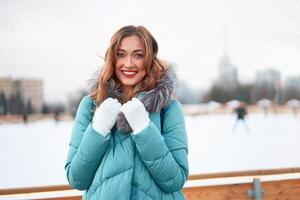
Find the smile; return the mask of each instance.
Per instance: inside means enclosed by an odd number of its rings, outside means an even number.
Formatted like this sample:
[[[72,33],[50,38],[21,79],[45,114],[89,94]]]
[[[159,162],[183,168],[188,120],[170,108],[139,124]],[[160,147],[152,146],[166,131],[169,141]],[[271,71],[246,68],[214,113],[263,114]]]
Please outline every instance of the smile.
[[[127,77],[129,77],[129,78],[134,76],[134,75],[138,73],[137,71],[121,70],[122,74]]]

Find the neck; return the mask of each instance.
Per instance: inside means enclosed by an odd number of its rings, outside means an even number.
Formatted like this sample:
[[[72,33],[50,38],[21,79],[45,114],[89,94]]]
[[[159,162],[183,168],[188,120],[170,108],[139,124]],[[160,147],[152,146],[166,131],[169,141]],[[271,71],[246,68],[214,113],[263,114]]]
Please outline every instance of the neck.
[[[129,94],[132,90],[133,88],[130,86],[126,86],[122,85],[122,93],[125,94]]]
[[[122,102],[125,103],[130,100],[131,100],[131,97],[133,88],[129,86],[122,86]]]

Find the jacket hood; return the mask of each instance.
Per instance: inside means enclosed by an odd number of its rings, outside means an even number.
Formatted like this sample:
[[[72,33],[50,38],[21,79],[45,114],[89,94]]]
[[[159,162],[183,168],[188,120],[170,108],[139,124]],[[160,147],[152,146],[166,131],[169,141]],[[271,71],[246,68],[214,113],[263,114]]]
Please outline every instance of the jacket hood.
[[[143,103],[145,107],[148,112],[158,112],[165,107],[174,99],[174,95],[177,82],[177,78],[174,70],[170,66],[166,71],[162,77],[157,83],[156,87],[149,91],[142,92],[136,95],[136,99],[137,98]],[[120,99],[121,95],[120,87],[118,86],[112,78],[108,82],[106,90],[109,97],[113,98]],[[116,127],[124,133],[128,133],[133,132],[123,113],[119,113],[117,120]],[[92,90],[98,87],[98,79],[94,79],[90,81],[94,82],[93,83],[91,89]]]

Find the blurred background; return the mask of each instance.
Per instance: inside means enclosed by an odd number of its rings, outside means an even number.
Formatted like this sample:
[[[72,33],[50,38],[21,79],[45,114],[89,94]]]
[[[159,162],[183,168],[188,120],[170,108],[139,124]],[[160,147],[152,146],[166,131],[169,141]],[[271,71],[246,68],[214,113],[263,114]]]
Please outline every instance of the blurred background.
[[[116,0],[89,0],[85,1],[73,0],[0,0],[0,189],[19,188],[67,184],[64,172],[64,165],[74,116],[81,98],[88,93],[90,81],[103,63],[103,58],[111,36],[116,30],[125,25],[143,25],[154,35],[159,45],[158,57],[171,63],[176,71],[179,82],[176,92],[177,97],[183,105],[185,114],[189,140],[190,174],[200,174],[251,170],[299,168],[300,134],[300,119],[298,115],[300,104],[300,2],[296,0],[245,0],[179,1],[175,0],[157,1],[130,0],[126,1]]]

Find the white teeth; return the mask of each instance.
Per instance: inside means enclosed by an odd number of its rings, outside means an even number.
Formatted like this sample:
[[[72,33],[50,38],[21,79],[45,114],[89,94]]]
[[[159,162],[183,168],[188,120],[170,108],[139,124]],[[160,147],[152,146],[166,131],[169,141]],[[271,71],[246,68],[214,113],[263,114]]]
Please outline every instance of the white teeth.
[[[133,72],[123,71],[124,74],[128,75],[132,75],[136,73],[137,72]]]

